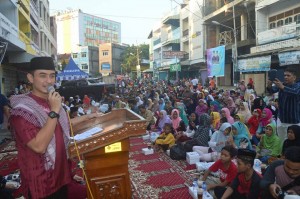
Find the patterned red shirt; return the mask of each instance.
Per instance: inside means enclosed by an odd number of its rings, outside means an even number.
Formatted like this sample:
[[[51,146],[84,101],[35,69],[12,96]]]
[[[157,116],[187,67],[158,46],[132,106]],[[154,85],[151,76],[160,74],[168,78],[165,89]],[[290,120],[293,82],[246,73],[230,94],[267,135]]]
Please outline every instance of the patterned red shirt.
[[[32,140],[37,134],[40,129],[29,122],[20,116],[12,116],[10,120],[11,125],[14,129],[16,141],[18,152],[18,161],[21,173],[21,177],[24,196],[28,199],[29,190],[32,199],[44,198],[50,195],[55,192],[63,186],[71,182],[71,174],[65,148],[65,144],[63,138],[63,132],[60,124],[58,122],[55,130],[56,152],[55,165],[53,170],[46,171],[44,167],[44,156],[36,153],[26,146],[28,142]],[[33,95],[34,94],[29,94],[39,105],[43,106],[45,110],[51,110],[46,100]]]

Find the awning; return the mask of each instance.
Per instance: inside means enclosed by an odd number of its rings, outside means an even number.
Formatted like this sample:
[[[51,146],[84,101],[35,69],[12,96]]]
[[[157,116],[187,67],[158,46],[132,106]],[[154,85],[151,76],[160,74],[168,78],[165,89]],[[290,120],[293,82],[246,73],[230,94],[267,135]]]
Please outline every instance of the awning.
[[[147,69],[141,72],[145,73],[149,72],[153,72],[153,68],[148,68],[150,69]]]

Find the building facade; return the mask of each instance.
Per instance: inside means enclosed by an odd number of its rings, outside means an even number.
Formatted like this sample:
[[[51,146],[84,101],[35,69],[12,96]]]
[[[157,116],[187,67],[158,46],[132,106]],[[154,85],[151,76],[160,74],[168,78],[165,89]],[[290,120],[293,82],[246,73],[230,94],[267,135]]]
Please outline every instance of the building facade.
[[[106,76],[110,74],[119,75],[121,75],[123,71],[121,66],[122,62],[121,56],[122,54],[125,50],[127,46],[113,43],[106,43],[104,44],[100,44],[99,49],[99,72],[104,76]]]
[[[55,15],[57,27],[58,54],[72,53],[77,51],[78,46],[93,46],[97,47],[103,43],[121,43],[121,24],[118,22],[84,13],[80,10],[76,10],[72,11],[66,11],[62,13],[58,13]]]
[[[99,76],[99,51],[98,47],[88,46],[78,46],[78,48],[77,52],[71,53],[71,55],[74,61],[81,70],[89,74],[89,75],[94,77]]]
[[[49,13],[49,1],[45,0],[20,0],[18,1],[2,0],[0,2],[0,41],[8,44],[0,69],[1,87],[1,93],[7,94],[14,89],[18,81],[26,80],[25,73],[21,71],[23,67],[28,65],[30,59],[36,56],[51,56],[55,57],[56,53],[56,39],[53,35],[50,30],[51,29]],[[54,30],[56,24],[52,24]]]
[[[203,5],[201,1],[199,2],[195,0],[184,0],[183,3],[172,10],[162,18],[152,30],[148,38],[150,40],[149,44],[150,66],[153,70],[153,77],[156,79],[176,79],[177,77],[182,78],[206,77],[205,50],[205,41],[204,39],[205,35],[203,23],[203,12],[202,14]],[[174,51],[178,52],[179,56],[167,57],[164,55],[169,52]],[[176,64],[180,64],[180,68],[175,71],[169,68]]]

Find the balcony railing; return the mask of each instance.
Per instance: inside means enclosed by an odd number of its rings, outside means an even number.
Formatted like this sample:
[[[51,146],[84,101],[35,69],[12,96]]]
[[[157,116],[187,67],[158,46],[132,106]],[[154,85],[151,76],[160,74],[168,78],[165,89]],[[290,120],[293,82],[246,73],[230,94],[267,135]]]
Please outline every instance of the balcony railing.
[[[234,39],[233,35],[234,36],[232,31],[223,31],[225,32],[220,32],[219,35],[219,45],[224,45],[233,44],[234,40]]]

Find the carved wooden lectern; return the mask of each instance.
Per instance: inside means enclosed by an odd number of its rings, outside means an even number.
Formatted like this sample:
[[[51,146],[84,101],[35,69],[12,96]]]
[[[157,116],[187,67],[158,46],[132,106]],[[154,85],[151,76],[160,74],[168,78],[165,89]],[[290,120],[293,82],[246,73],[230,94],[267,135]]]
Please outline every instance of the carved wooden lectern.
[[[77,124],[73,128],[74,134],[80,134],[90,130],[102,128],[103,130],[94,134],[90,137],[76,142],[79,153],[84,161],[84,167],[91,189],[94,198],[117,199],[131,199],[131,186],[128,169],[129,149],[129,137],[134,136],[138,136],[144,134],[146,130],[146,120],[142,117],[128,109],[118,109],[99,117]],[[69,150],[70,157],[74,157],[77,156],[76,148],[74,143],[70,143]],[[92,198],[89,192],[88,193],[88,198]]]

